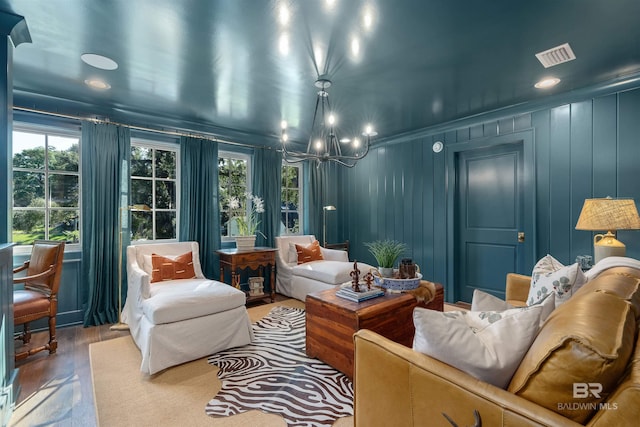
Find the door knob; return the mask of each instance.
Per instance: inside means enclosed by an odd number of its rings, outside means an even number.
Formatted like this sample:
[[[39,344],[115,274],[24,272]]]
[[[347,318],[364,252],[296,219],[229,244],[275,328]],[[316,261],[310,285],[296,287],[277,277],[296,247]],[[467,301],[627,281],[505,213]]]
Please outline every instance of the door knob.
[[[518,232],[517,236],[518,242],[522,243],[523,242],[525,241],[525,233],[523,232]]]

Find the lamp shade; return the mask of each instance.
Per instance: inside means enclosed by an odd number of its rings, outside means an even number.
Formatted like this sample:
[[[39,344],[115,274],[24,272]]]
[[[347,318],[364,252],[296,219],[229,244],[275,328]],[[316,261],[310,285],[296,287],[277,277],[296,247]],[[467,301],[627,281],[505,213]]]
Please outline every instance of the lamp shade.
[[[625,230],[640,229],[640,218],[635,203],[633,199],[615,199],[607,197],[603,198],[586,199],[576,225],[576,230],[588,230],[592,231],[605,230],[609,231],[618,230]]]

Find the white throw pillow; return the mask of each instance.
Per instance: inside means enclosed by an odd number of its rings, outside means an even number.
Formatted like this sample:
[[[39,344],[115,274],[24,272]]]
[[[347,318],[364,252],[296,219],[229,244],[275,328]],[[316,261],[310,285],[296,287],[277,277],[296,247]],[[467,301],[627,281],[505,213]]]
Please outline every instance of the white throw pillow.
[[[525,308],[523,307],[516,307],[497,297],[477,289],[475,289],[472,298],[471,311],[501,311],[518,308]],[[536,304],[542,306],[542,311],[540,319],[540,325],[542,325],[555,308],[555,297],[548,293],[542,300]]]
[[[555,306],[557,307],[568,300],[575,292],[587,282],[587,279],[583,273],[578,263],[573,264],[568,266],[564,266],[549,254],[537,262],[533,269],[531,283],[527,300],[527,305],[533,305],[538,303],[548,294],[552,292],[555,293]]]
[[[442,361],[486,382],[505,389],[514,373],[538,332],[542,307],[538,305],[501,311],[476,312],[458,311],[442,312],[420,308],[414,309],[413,319],[416,331],[414,336],[413,349]]]
[[[557,260],[551,255],[547,254],[547,255],[539,260],[535,265],[532,272],[531,277],[531,282],[532,288],[536,285],[540,278],[561,269],[564,265]]]
[[[289,247],[287,261],[289,263],[296,264],[297,266],[298,255],[296,247],[296,244],[292,243],[289,243]]]
[[[475,289],[473,293],[471,307],[471,311],[501,311],[511,309],[515,307],[503,300],[495,296],[480,290]]]

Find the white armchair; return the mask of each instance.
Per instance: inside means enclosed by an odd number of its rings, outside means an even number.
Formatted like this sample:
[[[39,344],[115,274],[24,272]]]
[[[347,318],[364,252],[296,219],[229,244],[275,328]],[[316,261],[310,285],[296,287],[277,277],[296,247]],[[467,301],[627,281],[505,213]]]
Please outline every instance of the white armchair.
[[[131,335],[142,354],[141,372],[153,374],[166,368],[213,354],[221,350],[250,343],[254,339],[251,324],[245,305],[246,298],[243,292],[221,282],[204,278],[199,259],[199,247],[197,242],[180,242],[174,243],[132,245],[127,248],[127,274],[128,286],[127,297],[121,319],[130,326]],[[196,278],[171,280],[150,283],[152,268],[151,254],[172,258],[192,252],[193,267]]]
[[[329,249],[321,247],[323,260],[313,261],[298,265],[295,244],[307,246],[317,239],[312,235],[302,235],[300,236],[281,236],[275,238],[278,250],[276,259],[277,273],[277,289],[279,293],[304,301],[308,293],[320,291],[340,285],[351,280],[350,274],[353,269],[353,263],[349,261],[347,252],[342,250]],[[371,269],[370,265],[358,262],[358,267],[363,275]]]

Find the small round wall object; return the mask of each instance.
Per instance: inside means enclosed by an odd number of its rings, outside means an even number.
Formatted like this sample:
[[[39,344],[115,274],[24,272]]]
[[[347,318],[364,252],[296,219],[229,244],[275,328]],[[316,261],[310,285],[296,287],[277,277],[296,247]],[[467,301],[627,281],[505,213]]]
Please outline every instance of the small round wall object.
[[[443,147],[443,143],[441,141],[437,141],[433,144],[432,148],[433,152],[438,153],[442,151]]]

